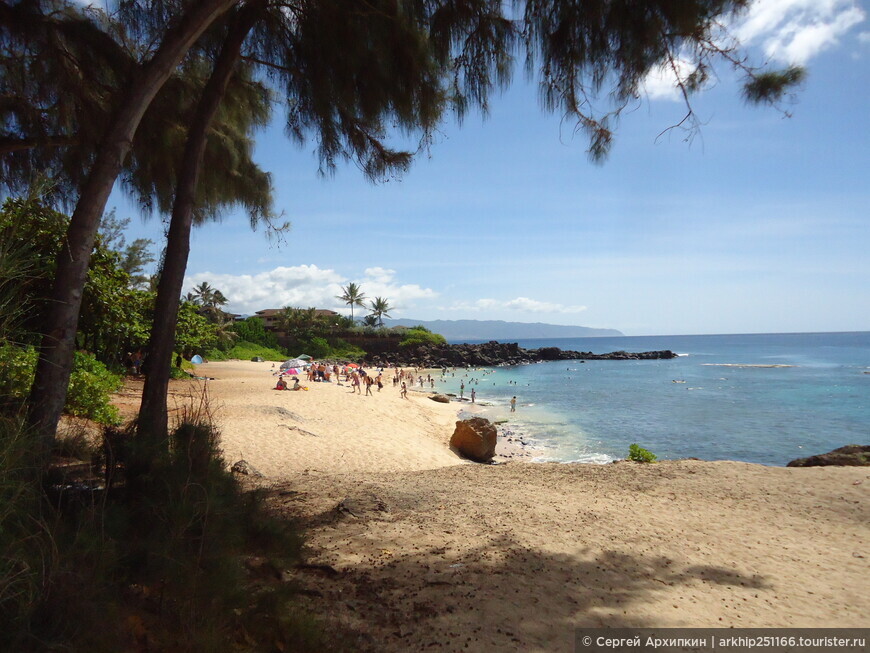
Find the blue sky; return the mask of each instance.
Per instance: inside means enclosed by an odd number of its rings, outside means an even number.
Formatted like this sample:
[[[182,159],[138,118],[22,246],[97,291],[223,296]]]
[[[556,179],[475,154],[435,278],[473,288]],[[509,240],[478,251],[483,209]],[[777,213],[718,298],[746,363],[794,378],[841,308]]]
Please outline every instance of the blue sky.
[[[650,80],[643,100],[621,118],[612,152],[602,166],[588,162],[585,138],[539,108],[536,90],[517,70],[515,86],[494,101],[487,120],[472,114],[461,127],[448,120],[430,154],[419,158],[403,179],[372,185],[352,166],[341,166],[333,178],[319,178],[313,142],[301,149],[283,136],[280,111],[273,126],[257,136],[256,160],[273,175],[277,207],[293,225],[281,247],[270,244],[263,232],[252,232],[243,216],[228,214],[221,223],[198,228],[193,238],[187,287],[204,280],[221,289],[238,313],[288,305],[346,310],[334,297],[348,281],[358,282],[369,297],[385,296],[395,308],[391,316],[421,319],[493,319],[616,328],[629,335],[870,330],[870,127],[866,124],[870,102],[870,22],[862,5],[851,0],[763,0],[734,28],[757,61],[804,64],[810,73],[787,118],[774,109],[744,106],[731,71],[722,66],[717,83],[694,98],[693,105],[704,125],[689,143],[679,131],[658,134],[681,119],[686,108],[671,96],[667,80]],[[137,211],[117,191],[110,201],[120,215],[135,217],[128,237],[162,238],[161,219],[139,220]]]

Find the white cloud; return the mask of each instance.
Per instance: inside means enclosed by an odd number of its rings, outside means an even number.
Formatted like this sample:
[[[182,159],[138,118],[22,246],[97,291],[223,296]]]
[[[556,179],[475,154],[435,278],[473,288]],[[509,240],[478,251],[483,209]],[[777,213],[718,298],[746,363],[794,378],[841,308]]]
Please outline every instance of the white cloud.
[[[342,293],[341,287],[350,281],[334,270],[320,268],[315,265],[301,265],[290,267],[278,267],[271,270],[253,275],[215,274],[207,271],[185,277],[185,289],[189,290],[195,285],[205,281],[217,288],[230,300],[227,309],[239,313],[250,313],[269,308],[279,308],[284,306],[325,308],[348,313],[348,307],[335,297]],[[433,298],[438,295],[434,290],[414,284],[399,284],[394,281],[396,271],[380,268],[370,268],[365,270],[363,278],[357,280],[367,298],[385,297],[397,312],[412,307],[417,300]]]
[[[386,284],[390,283],[395,276],[395,272],[394,270],[377,267],[364,269],[364,273],[367,279],[374,282]]]
[[[737,19],[727,28],[743,46],[760,47],[768,58],[787,64],[804,64],[824,50],[836,45],[841,37],[854,27],[866,19],[866,12],[853,0],[758,0],[751,4],[748,12]],[[652,71],[643,82],[643,89],[650,100],[677,100],[681,98],[676,82],[677,78],[685,79],[694,69],[686,59],[676,59],[676,74],[668,63]],[[862,32],[857,36],[862,43],[870,42],[870,32]]]
[[[737,38],[746,45],[761,45],[767,56],[784,63],[803,64],[824,50],[838,43],[839,39],[853,27],[866,19],[866,12],[853,0],[760,0],[750,6],[749,13],[732,27]]]
[[[519,297],[507,302],[506,306],[510,309],[526,312],[535,313],[577,313],[586,310],[586,306],[569,306],[553,303],[539,301],[523,297]]]
[[[516,312],[531,313],[548,313],[567,314],[578,313],[586,310],[587,306],[572,306],[540,301],[523,297],[519,297],[509,300],[499,300],[488,298],[480,299],[473,302],[460,302],[441,309],[452,312],[462,311],[469,312],[493,311],[499,309]]]
[[[675,68],[680,80],[684,80],[690,75],[694,68],[688,60],[677,58],[674,62],[674,67],[668,62],[652,71],[644,80],[642,84],[646,96],[652,100],[680,100],[682,96],[677,85],[677,76],[673,68]]]

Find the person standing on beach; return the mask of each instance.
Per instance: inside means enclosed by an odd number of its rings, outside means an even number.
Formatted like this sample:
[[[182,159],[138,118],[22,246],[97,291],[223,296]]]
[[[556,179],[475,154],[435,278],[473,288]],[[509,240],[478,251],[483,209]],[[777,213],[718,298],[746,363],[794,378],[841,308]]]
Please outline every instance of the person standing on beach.
[[[461,399],[464,398],[464,392],[465,386],[464,382],[461,382],[460,389],[460,397]]]
[[[401,387],[401,391],[400,396],[403,398],[407,399],[407,387],[405,382],[403,380]]]
[[[365,378],[366,392],[364,393],[368,396],[373,396],[373,394],[371,388],[373,383],[373,379],[370,375],[366,375]]]
[[[516,405],[517,399],[514,395],[510,401],[510,405],[512,407],[510,408],[510,412],[516,412]]]
[[[471,393],[471,403],[475,403],[476,396],[476,392],[474,388],[472,388]]]

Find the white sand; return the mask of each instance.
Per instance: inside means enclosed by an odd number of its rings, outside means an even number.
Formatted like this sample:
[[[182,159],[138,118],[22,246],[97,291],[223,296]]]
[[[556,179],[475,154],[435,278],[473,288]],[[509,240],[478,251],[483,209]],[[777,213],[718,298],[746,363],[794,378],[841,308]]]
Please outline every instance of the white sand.
[[[200,374],[216,377],[206,385],[223,431],[223,445],[228,463],[243,458],[268,477],[275,507],[305,521],[311,562],[329,568],[296,570],[295,578],[308,592],[308,605],[337,629],[350,629],[361,650],[572,651],[575,627],[616,626],[779,627],[867,627],[870,607],[870,468],[775,468],[732,462],[677,461],[646,465],[624,462],[605,466],[520,463],[492,466],[464,463],[447,448],[459,404],[438,404],[415,392],[405,401],[390,382],[371,398],[332,384],[311,384],[308,392],[274,392],[270,363],[229,362],[200,365]]]
[[[309,391],[276,391],[272,363],[229,361],[198,365],[198,373],[216,379],[206,382],[209,397],[222,430],[222,445],[228,463],[243,458],[268,477],[279,478],[304,470],[333,473],[344,472],[374,472],[431,469],[464,462],[448,449],[444,434],[451,435],[459,406],[432,402],[425,393],[410,392],[404,400],[385,371],[383,390],[373,387],[371,396],[352,393],[350,386],[333,383],[310,383],[299,377]]]

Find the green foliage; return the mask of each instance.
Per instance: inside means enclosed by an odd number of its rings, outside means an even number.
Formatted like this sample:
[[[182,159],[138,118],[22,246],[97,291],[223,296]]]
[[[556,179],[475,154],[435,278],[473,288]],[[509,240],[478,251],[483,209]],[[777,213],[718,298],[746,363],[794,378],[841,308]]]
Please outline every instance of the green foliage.
[[[14,264],[15,259],[38,261],[38,265],[30,264],[25,273],[7,277],[0,284],[0,301],[15,301],[12,305],[24,313],[8,337],[20,343],[36,344],[46,327],[41,321],[50,297],[57,256],[64,241],[68,224],[68,217],[29,198],[6,199],[0,213],[0,268]],[[121,254],[108,248],[98,237],[92,254],[82,300],[82,305],[77,335],[78,346],[93,352],[103,362],[115,361],[122,350],[134,350],[145,345],[150,327],[149,311],[153,300],[150,294],[132,289],[130,276],[122,267]]]
[[[192,377],[185,369],[177,367],[173,364],[170,368],[170,378],[178,380],[189,379]]]
[[[331,348],[328,341],[324,338],[320,337],[314,337],[307,341],[300,342],[299,344],[306,353],[316,359],[321,359],[329,356],[331,352]]]
[[[238,340],[260,345],[268,348],[275,349],[279,348],[276,336],[273,332],[265,330],[264,323],[262,319],[258,317],[250,317],[242,321],[235,322],[232,327],[232,331],[238,335]]]
[[[336,339],[330,346],[330,350],[326,358],[343,360],[358,361],[362,360],[366,354],[364,350],[356,346],[350,344],[340,339]]]
[[[76,352],[74,365],[67,394],[65,410],[70,414],[88,418],[104,424],[116,424],[121,421],[116,407],[111,404],[109,398],[110,394],[119,390],[122,384],[120,377],[108,371],[106,367],[91,355],[81,352]]]
[[[196,305],[184,301],[179,308],[176,330],[176,338],[175,347],[178,352],[191,352],[202,351],[217,344],[217,328],[206,316],[200,313]]]
[[[206,352],[206,357],[210,360],[226,360],[230,359],[249,360],[254,357],[258,356],[267,361],[283,361],[287,359],[288,355],[280,350],[269,348],[256,344],[244,341],[241,341],[225,352],[213,349]]]
[[[370,304],[371,311],[372,311],[369,317],[373,317],[377,326],[383,327],[383,317],[390,317],[389,311],[394,309],[389,304],[387,299],[382,297],[376,297]]]
[[[427,328],[421,325],[409,328],[405,332],[405,337],[399,344],[400,347],[406,347],[424,345],[439,345],[446,344],[446,340],[442,335],[433,333]]]
[[[339,299],[349,306],[351,310],[351,322],[353,322],[353,312],[354,306],[358,306],[363,307],[366,297],[362,291],[360,286],[354,282],[350,282],[347,286],[342,287],[343,294],[335,297]]]
[[[805,69],[797,66],[793,66],[781,71],[771,71],[755,74],[743,86],[743,97],[749,103],[776,105],[790,91],[803,82],[806,76]]]
[[[658,457],[651,452],[641,447],[636,443],[630,445],[628,458],[626,459],[637,462],[648,463],[655,461]]]
[[[107,424],[119,423],[119,416],[116,408],[111,404],[109,395],[121,387],[121,378],[112,373],[91,355],[83,352],[76,352],[64,412]],[[37,360],[37,352],[31,347],[19,347],[6,343],[0,346],[0,406],[4,406],[8,409],[22,405],[28,394],[34,377]]]

